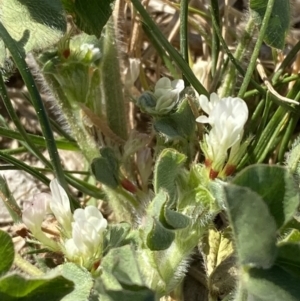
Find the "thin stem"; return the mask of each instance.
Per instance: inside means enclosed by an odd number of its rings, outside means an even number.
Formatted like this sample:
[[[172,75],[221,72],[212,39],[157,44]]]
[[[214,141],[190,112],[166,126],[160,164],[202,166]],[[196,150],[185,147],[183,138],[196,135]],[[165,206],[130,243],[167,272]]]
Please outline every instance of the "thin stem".
[[[47,185],[49,185],[50,181],[46,176],[36,170],[32,167],[19,160],[18,160],[11,156],[1,151],[0,152],[0,158],[5,161],[16,166],[22,170],[23,170],[30,174],[41,181],[42,182]]]
[[[148,32],[163,46],[170,56],[176,63],[192,86],[194,87],[199,94],[203,94],[209,96],[207,91],[199,81],[189,66],[178,51],[172,46],[161,32],[142,5],[140,0],[131,0],[136,10],[139,12],[143,19],[145,26],[147,26],[149,30]]]
[[[216,27],[213,27],[212,42],[212,50],[211,48],[212,54],[212,67],[211,72],[212,76],[214,76],[216,72],[216,68],[217,66],[220,49],[220,41],[218,35],[216,31]],[[219,8],[219,4],[218,0],[211,0],[211,12],[214,16],[218,29],[220,28],[220,21]]]
[[[43,162],[47,167],[51,168],[52,166],[48,160],[44,157],[40,151],[30,139],[26,132],[17,115],[13,107],[7,92],[2,75],[0,75],[0,93],[7,111],[10,117],[14,123],[18,131],[22,137],[24,142],[25,147],[33,154]]]
[[[277,83],[280,76],[286,67],[291,63],[293,59],[299,51],[300,49],[300,41],[298,41],[294,47],[292,49],[287,55],[282,62],[279,68],[275,73],[273,76],[272,80],[272,84],[276,84]]]
[[[245,75],[245,72],[236,59],[232,54],[229,49],[226,43],[221,34],[220,29],[219,29],[216,21],[214,15],[212,15],[212,21],[213,25],[216,29],[216,34],[217,32],[221,44],[229,58],[232,63],[240,74],[243,76]],[[260,86],[257,82],[252,79],[250,79],[252,85],[263,95],[265,95],[266,92],[263,87]],[[228,92],[222,92],[222,96],[226,96],[227,95],[226,93]],[[226,84],[225,87],[226,89]]]
[[[25,140],[24,136],[22,136],[19,129],[18,130],[19,132],[14,131],[10,129],[6,128],[0,126],[0,136],[18,140],[19,141],[23,141]],[[63,140],[56,140],[56,144],[58,149],[73,151],[78,151],[79,147],[77,146],[76,142],[70,142]],[[31,143],[37,145],[44,147],[46,147],[46,145],[45,138],[40,136],[35,135],[26,133],[26,135]],[[52,170],[52,166],[50,166],[51,168],[50,169]]]
[[[24,259],[16,252],[15,254],[14,263],[17,267],[21,269],[25,273],[35,277],[42,276],[45,274],[35,266],[30,263]]]
[[[181,0],[180,9],[180,51],[182,56],[185,61],[189,64],[188,45],[188,6],[189,0]],[[183,74],[183,79],[185,83],[185,87],[189,85],[189,82]]]
[[[265,13],[260,30],[257,41],[252,54],[249,65],[248,65],[247,69],[242,85],[238,94],[238,98],[239,97],[243,98],[244,95],[247,90],[249,83],[250,83],[253,72],[256,66],[256,62],[260,52],[263,41],[264,41],[266,29],[267,29],[269,21],[272,11],[275,0],[269,0],[266,9]]]
[[[118,45],[116,40],[115,26],[112,17],[108,22],[105,29],[105,38],[102,39],[102,51],[101,72],[101,76],[103,91],[102,95],[104,99],[108,124],[111,130],[122,139],[126,140],[128,135],[127,130],[127,123],[125,103],[122,89],[122,85],[120,77],[120,71],[119,60],[115,58],[119,57],[118,49]]]
[[[0,34],[6,46],[10,52],[13,59],[22,77],[30,95],[32,102],[37,114],[46,143],[50,158],[53,165],[54,172],[60,183],[67,191],[67,185],[56,146],[55,141],[48,117],[42,100],[40,95],[37,89],[35,82],[31,73],[25,61],[24,52],[20,50],[16,43],[9,34],[6,29],[0,21]]]
[[[236,81],[236,69],[241,75],[245,76],[245,72],[241,67],[237,67],[237,62],[241,61],[245,53],[249,48],[249,44],[251,43],[252,37],[255,27],[255,25],[252,19],[250,19],[247,24],[245,28],[245,31],[241,40],[237,47],[233,57],[234,57],[234,61],[231,57],[230,59],[232,63],[232,64],[229,68],[229,70],[225,78],[224,83],[222,87],[222,95],[223,97],[229,95],[231,95],[233,91],[232,91]],[[232,56],[231,52],[227,49],[226,53],[231,55]],[[223,48],[225,46],[224,45],[225,41],[223,44]]]

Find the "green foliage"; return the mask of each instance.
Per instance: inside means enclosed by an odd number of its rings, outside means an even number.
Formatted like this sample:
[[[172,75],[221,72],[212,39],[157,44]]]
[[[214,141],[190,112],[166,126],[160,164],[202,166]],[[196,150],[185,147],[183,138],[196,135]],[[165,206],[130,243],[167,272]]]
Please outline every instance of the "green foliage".
[[[72,108],[75,110],[79,102],[85,105],[93,111],[101,113],[100,98],[100,90],[99,86],[100,80],[99,66],[100,60],[100,42],[96,37],[82,33],[71,38],[69,37],[65,38],[59,43],[57,52],[44,52],[39,59],[43,66],[43,73],[49,76],[51,75],[57,83],[56,82],[55,88],[63,87],[63,92]]]
[[[243,171],[236,176],[232,183],[240,186],[247,187],[261,196],[271,213],[277,225],[277,228],[280,228],[286,224],[294,215],[299,204],[299,192],[291,175],[285,167],[262,165],[246,167]]]
[[[55,0],[51,1],[45,0],[31,0],[27,1],[9,0],[3,0],[0,5],[1,15],[1,23],[5,26],[12,37],[17,43],[20,49],[24,49],[26,53],[32,50],[41,50],[53,45],[55,43],[63,36],[66,30],[66,21],[60,0]],[[3,51],[0,54],[0,64],[3,66],[6,55]]]
[[[78,0],[74,1],[70,0],[61,0],[67,12],[73,16],[75,23],[80,29],[87,33],[95,36],[100,37],[103,28],[107,22],[112,13],[114,5],[115,0],[89,0],[88,6],[86,0]]]
[[[204,161],[198,150],[198,140],[203,138],[203,128],[196,126],[195,118],[201,113],[186,90],[176,96],[176,102],[163,104],[156,112],[156,100],[150,91],[144,92],[136,104],[153,119],[153,131],[148,139],[134,147],[126,154],[126,148],[130,148],[131,141],[127,140],[129,124],[126,108],[124,88],[121,79],[117,25],[118,20],[112,17],[114,0],[61,0],[2,0],[0,4],[1,18],[0,65],[8,65],[6,46],[23,77],[40,122],[46,140],[38,144],[32,135],[28,137],[17,117],[9,111],[27,150],[31,151],[49,170],[53,169],[63,186],[67,188],[55,145],[55,141],[40,96],[24,58],[27,52],[37,50],[42,52],[38,59],[44,76],[65,116],[71,132],[91,167],[85,174],[92,175],[102,184],[100,189],[85,183],[86,179],[77,181],[66,173],[69,182],[84,193],[95,195],[110,204],[116,224],[110,224],[103,234],[103,253],[90,272],[72,263],[63,264],[42,276],[31,278],[9,272],[14,261],[13,243],[8,234],[0,230],[0,300],[49,300],[154,301],[171,292],[175,300],[180,300],[179,291],[183,293],[180,284],[189,267],[191,254],[199,248],[205,269],[191,270],[208,290],[210,300],[229,300],[237,287],[236,300],[299,300],[300,255],[299,190],[290,171],[299,178],[299,150],[296,142],[287,161],[289,170],[279,166],[255,165],[246,168],[231,180],[224,175],[223,181],[215,180],[209,172],[211,162]],[[204,13],[188,6],[188,1],[181,0],[181,46],[184,58],[165,38],[139,0],[130,0],[142,20],[145,33],[175,74],[182,72],[186,83],[190,82],[197,91],[206,95],[217,87],[225,91],[237,91],[234,79],[237,70],[244,78],[239,96],[259,95],[253,102],[257,108],[252,113],[250,125],[254,150],[247,153],[241,165],[245,167],[251,157],[256,162],[263,162],[280,141],[282,135],[289,134],[286,125],[297,123],[290,112],[297,110],[286,105],[277,109],[266,98],[268,87],[254,81],[253,76],[263,41],[274,48],[283,49],[290,22],[290,2],[278,0],[250,0],[250,19],[234,58],[222,36],[218,19],[221,12],[216,1],[211,2],[213,13]],[[203,41],[212,51],[212,71],[207,77],[213,80],[213,85],[205,89],[191,70],[188,63],[186,22],[190,11],[196,11],[203,19],[213,23],[213,41],[203,35]],[[153,182],[141,181],[141,173],[134,164],[135,156],[145,147],[151,154],[147,174],[151,174],[152,154],[154,154]],[[259,28],[256,45],[246,73],[239,64],[253,39],[256,24]],[[41,172],[0,151],[1,158],[38,176]],[[280,76],[288,65],[288,55],[272,79],[275,89],[280,83]],[[3,180],[0,189],[10,205],[18,207]],[[52,162],[45,158],[35,145],[47,145]],[[72,30],[66,34],[66,12],[72,15],[74,22]],[[144,71],[139,80],[145,91],[148,84]],[[3,80],[0,90],[3,99],[9,99]],[[299,98],[297,84],[287,97]],[[223,60],[225,51],[234,65],[227,69],[228,61]],[[39,179],[48,185],[49,179],[40,174]],[[228,79],[222,84],[225,70],[229,70]],[[255,90],[246,92],[251,81]],[[60,129],[70,141],[74,139]],[[293,49],[295,56],[300,45]],[[10,128],[4,133],[13,134]],[[261,110],[266,109],[261,120]],[[176,64],[181,70],[174,70]]]
[[[3,202],[8,211],[15,222],[20,222],[21,220],[21,210],[18,205],[13,195],[9,189],[6,179],[4,177],[0,176],[0,199],[3,198]]]
[[[274,4],[272,9],[272,13],[268,23],[268,26],[264,38],[265,43],[272,47],[283,50],[285,43],[285,38],[288,32],[290,20],[290,1],[274,0]],[[256,24],[260,26],[262,24],[265,13],[267,7],[271,1],[257,0],[250,0],[250,12]]]
[[[265,268],[269,268],[274,262],[276,255],[276,225],[269,211],[267,206],[259,195],[248,188],[237,186],[231,184],[224,187],[226,202],[230,223],[232,227],[236,244],[238,259],[240,264]]]
[[[2,259],[0,263],[0,275],[7,273],[10,269],[13,263],[14,259],[14,248],[12,240],[10,236],[5,232],[1,230],[0,233],[0,256]]]
[[[233,179],[232,183],[224,186],[225,201],[230,223],[232,227],[235,242],[238,261],[242,276],[239,294],[243,289],[255,300],[298,300],[300,295],[297,285],[300,275],[298,255],[300,248],[299,241],[295,243],[286,243],[276,244],[276,238],[277,230],[287,224],[294,227],[291,221],[299,204],[299,190],[295,188],[294,180],[287,170],[279,166],[256,165],[245,169]]]
[[[132,246],[128,245],[122,247],[113,249],[105,256],[102,262],[102,275],[96,279],[96,284],[95,288],[100,294],[101,300],[110,301],[114,301],[119,299],[127,301],[135,300],[138,301],[155,301],[155,295],[146,285],[141,272],[138,260],[137,261],[138,255]]]
[[[169,202],[168,206],[172,207],[175,203],[177,198],[177,190],[174,184],[178,175],[180,172],[184,163],[185,163],[186,157],[182,154],[172,149],[164,149],[160,154],[156,162],[154,170],[154,190],[156,194],[162,189],[168,193],[169,198]]]
[[[113,150],[109,148],[102,148],[100,152],[101,156],[102,157],[96,158],[94,159],[91,166],[92,171],[96,179],[100,182],[114,189],[115,188],[119,185],[119,164],[117,159],[114,154]]]
[[[156,195],[147,209],[147,219],[145,227],[146,241],[147,246],[152,250],[162,250],[166,249],[170,246],[173,241],[175,237],[175,233],[164,226],[160,220],[162,219],[163,215],[164,208],[166,205],[168,199],[168,195],[161,189]]]
[[[14,261],[14,246],[11,237],[6,232],[0,231],[0,255],[1,259],[0,270],[0,299],[7,301],[15,301],[19,300],[26,301],[35,300],[40,301],[45,300],[54,301],[65,300],[63,297],[72,291],[74,287],[73,281],[66,278],[58,271],[53,271],[41,277],[30,278],[14,273],[10,274],[8,273]]]
[[[57,301],[62,300],[62,298],[73,290],[73,282],[64,278],[63,276],[59,275],[54,275],[42,277],[38,279],[27,279],[20,275],[16,274],[11,274],[0,278],[0,296],[1,300],[12,301],[18,300],[27,301],[33,300],[42,301],[42,300]]]
[[[165,137],[167,141],[170,140],[189,140],[193,137],[195,128],[195,119],[190,107],[187,99],[184,99],[179,105],[175,113],[171,114],[167,116],[156,119],[153,125],[156,131],[157,131]]]
[[[74,301],[72,300],[80,301],[84,301],[89,300],[89,296],[90,296],[93,285],[93,279],[90,272],[89,272],[85,269],[73,263],[67,263],[58,267],[57,270],[59,270],[64,278],[69,280],[70,281],[74,282],[75,286],[73,291],[62,299],[62,301]]]
[[[299,300],[300,296],[300,291],[298,287],[299,282],[299,278],[294,277],[283,269],[275,265],[268,269],[263,269],[253,268],[248,271],[248,275],[245,275],[243,280],[244,280],[247,287],[249,293],[253,296],[254,300],[278,300],[295,301]]]
[[[300,276],[300,256],[299,258],[300,246],[299,241],[298,239],[298,243],[284,243],[279,245],[278,248],[278,255],[276,260],[276,264],[292,275],[299,278]]]

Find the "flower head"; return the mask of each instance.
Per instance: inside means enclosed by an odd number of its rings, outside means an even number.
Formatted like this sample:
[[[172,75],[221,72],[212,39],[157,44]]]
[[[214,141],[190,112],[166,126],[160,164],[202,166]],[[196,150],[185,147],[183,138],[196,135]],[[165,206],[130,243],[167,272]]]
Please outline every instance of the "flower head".
[[[54,251],[63,251],[67,259],[77,263],[89,269],[93,268],[93,263],[102,258],[103,233],[107,227],[107,221],[102,215],[100,211],[94,206],[88,206],[84,209],[76,209],[73,215],[70,209],[69,200],[67,194],[55,178],[50,184],[52,195],[44,193],[34,196],[32,203],[24,210],[22,218],[24,223],[32,233],[34,237],[47,247]],[[45,235],[42,229],[42,224],[47,214],[53,214],[60,225],[59,229],[61,234],[59,243]]]
[[[84,209],[76,209],[74,213],[74,221],[72,224],[72,238],[66,241],[65,246],[65,250],[66,256],[69,260],[77,262],[82,265],[89,269],[92,263],[101,257],[102,251],[103,232],[105,231],[107,226],[107,222],[100,212],[96,207],[92,206],[88,206]]]
[[[161,115],[168,114],[175,106],[178,103],[180,94],[184,89],[184,83],[182,79],[170,81],[167,77],[163,77],[158,80],[155,86],[153,93],[149,91],[144,92],[138,99],[137,103],[142,110],[151,114],[156,115]]]
[[[155,110],[160,114],[165,114],[171,111],[177,103],[179,99],[179,95],[182,90],[183,92],[184,86],[184,81],[180,79],[171,81],[167,78],[166,77],[162,77],[162,78],[158,80],[155,86],[154,92],[154,96],[156,99],[156,103]]]
[[[205,154],[207,160],[212,166],[213,170],[217,172],[221,170],[228,156],[228,150],[233,147],[235,152],[237,152],[244,132],[244,126],[248,118],[248,109],[246,103],[240,98],[235,98],[229,97],[220,99],[214,92],[211,96],[209,102],[207,96],[202,95],[198,98],[203,111],[209,115],[207,116],[201,116],[196,119],[197,122],[210,124],[211,128],[208,134],[205,135],[204,142],[202,144],[202,148]]]

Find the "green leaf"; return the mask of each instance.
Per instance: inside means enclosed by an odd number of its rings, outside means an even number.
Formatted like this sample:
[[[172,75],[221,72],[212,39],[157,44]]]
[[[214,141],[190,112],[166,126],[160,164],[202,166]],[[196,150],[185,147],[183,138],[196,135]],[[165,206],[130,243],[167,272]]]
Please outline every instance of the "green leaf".
[[[108,231],[106,231],[105,235],[106,241],[107,239],[106,243],[109,248],[114,248],[122,246],[125,242],[124,241],[129,233],[131,229],[131,228],[130,224],[124,222],[114,225],[109,225]]]
[[[101,149],[100,153],[102,157],[96,158],[92,161],[91,168],[93,173],[96,179],[105,185],[109,186],[111,188],[116,189],[119,184],[119,179],[118,175],[119,171],[119,164],[117,159],[114,154],[113,150],[107,147]]]
[[[158,194],[154,198],[148,206],[147,211],[144,228],[139,230],[148,247],[152,250],[162,250],[167,249],[175,238],[175,233],[166,228],[160,221],[162,215],[168,199],[168,195],[164,190],[160,190]]]
[[[238,260],[241,265],[245,265],[268,268],[273,264],[276,256],[276,224],[262,198],[256,193],[247,188],[231,184],[224,186],[224,190],[226,201],[225,201],[230,223],[232,227],[237,250]]]
[[[276,222],[278,228],[281,228],[285,224],[291,220],[296,211],[299,204],[299,195],[298,190],[292,177],[288,170],[283,167],[278,166],[260,165],[254,165],[246,168],[234,178],[233,183],[240,186],[247,187],[259,194],[267,205]]]
[[[169,139],[189,139],[193,135],[195,128],[196,123],[194,116],[190,107],[187,99],[184,99],[180,104],[176,112],[172,114],[165,117],[158,118],[154,123],[154,128],[159,132],[164,135]]]
[[[299,279],[294,277],[283,269],[275,265],[269,269],[263,269],[253,268],[248,271],[248,273],[245,273],[243,278],[249,293],[253,294],[253,295],[261,300],[270,301],[268,300],[281,301],[296,301],[300,300]],[[253,300],[257,300],[256,298]]]
[[[295,276],[296,277],[300,278],[300,244],[298,243],[285,243],[278,246],[278,255],[276,260],[276,264],[289,273]]]
[[[290,5],[289,1],[275,0],[274,3],[271,16],[269,22],[265,35],[264,39],[265,43],[272,47],[279,49],[283,49],[285,44],[285,38],[288,32],[290,25],[290,17],[291,19],[290,10]],[[261,25],[263,20],[268,3],[268,1],[262,0],[250,0],[250,12],[255,23],[259,26]]]
[[[10,235],[5,232],[1,230],[0,231],[0,259],[1,257],[0,264],[0,274],[4,274],[4,273],[8,272],[12,265],[14,260],[14,246],[11,238]]]
[[[141,274],[139,264],[137,260],[137,254],[132,246],[128,245],[122,247],[113,249],[103,258],[101,264],[103,272],[100,277],[96,279],[95,289],[100,293],[100,300],[114,301],[116,300],[129,301],[135,300],[140,301],[149,301],[154,300],[154,294],[150,289],[146,287],[145,283]]]
[[[69,294],[62,299],[60,300],[63,301],[86,301],[90,295],[93,285],[93,279],[90,273],[85,269],[73,263],[66,263],[58,267],[58,270],[60,270],[62,275],[63,276],[67,279],[74,282],[75,286],[74,290]]]
[[[76,25],[83,31],[89,34],[93,34],[99,38],[103,28],[107,22],[112,13],[115,0],[88,0],[88,6],[86,0],[61,0],[65,8],[73,17]]]
[[[62,300],[62,298],[73,290],[74,286],[73,282],[64,278],[63,276],[52,273],[51,274],[41,278],[37,279],[27,279],[22,277],[21,275],[15,274],[8,275],[0,279],[0,300],[11,301],[19,300],[26,301],[45,301],[43,300],[52,301],[58,301]]]
[[[15,0],[2,0],[0,3],[1,21],[13,39],[18,42],[21,50],[23,47],[26,53],[32,50],[37,50],[44,49],[56,43],[63,36],[66,31],[66,21],[62,5],[60,0],[29,0],[25,1]]]
[[[154,190],[156,194],[161,190],[167,191],[169,198],[170,206],[176,202],[177,192],[175,182],[176,178],[182,167],[186,159],[184,155],[172,149],[164,149],[159,156],[156,162],[154,173]]]
[[[166,208],[163,211],[161,215],[160,222],[162,222],[162,224],[168,228],[170,227],[172,229],[182,229],[187,227],[190,223],[190,218],[180,213],[170,209]]]
[[[168,248],[171,244],[173,241],[175,237],[175,233],[169,230],[162,225],[158,220],[154,219],[153,226],[151,230],[147,236],[147,246],[152,250],[158,251],[159,250],[164,250]]]

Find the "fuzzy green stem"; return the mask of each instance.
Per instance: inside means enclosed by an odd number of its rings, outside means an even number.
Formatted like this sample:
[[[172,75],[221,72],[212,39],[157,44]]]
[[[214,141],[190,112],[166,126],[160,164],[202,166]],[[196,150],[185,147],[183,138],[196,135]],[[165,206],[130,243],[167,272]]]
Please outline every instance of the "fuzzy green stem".
[[[269,20],[271,16],[272,11],[275,0],[269,0],[266,9],[264,17],[261,26],[257,41],[252,54],[244,79],[242,85],[238,94],[238,98],[239,97],[243,98],[244,95],[247,90],[249,84],[254,70],[256,66],[256,62],[259,55],[260,50],[265,37],[265,33],[268,26]]]
[[[248,300],[248,296],[247,292],[243,287],[242,283],[240,282],[239,282],[236,294],[234,298],[234,301],[246,301]]]
[[[102,39],[103,45],[102,50],[101,73],[103,94],[106,110],[106,115],[109,127],[112,131],[122,139],[126,140],[128,135],[127,130],[127,122],[126,115],[125,102],[122,89],[122,84],[120,76],[120,69],[118,57],[119,57],[118,46],[116,39],[115,27],[112,17],[108,22],[105,29],[105,35]]]
[[[63,89],[55,79],[53,75],[44,74],[45,79],[55,96],[59,106],[61,108],[62,112],[66,119],[68,124],[71,129],[72,134],[77,142],[78,145],[82,151],[83,154],[89,163],[90,164],[92,163],[93,159],[100,156],[98,148],[94,140],[85,128],[81,117],[79,117],[80,112],[80,108],[75,109],[70,105],[68,100],[64,93]]]
[[[22,258],[18,253],[15,253],[14,264],[23,271],[27,274],[34,277],[43,276],[44,274],[43,272],[36,267],[31,264],[27,261]]]

